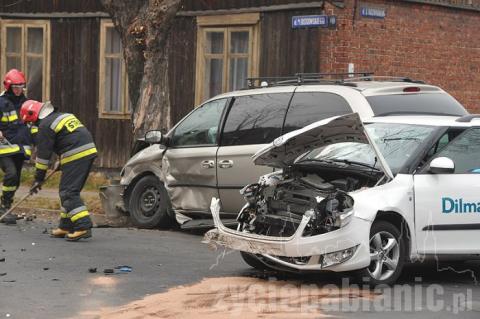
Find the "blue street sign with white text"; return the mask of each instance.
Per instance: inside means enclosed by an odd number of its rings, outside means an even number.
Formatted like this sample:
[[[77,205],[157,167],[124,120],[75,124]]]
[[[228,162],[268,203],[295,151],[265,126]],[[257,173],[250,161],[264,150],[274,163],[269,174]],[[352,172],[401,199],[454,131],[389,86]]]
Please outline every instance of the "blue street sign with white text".
[[[361,7],[360,14],[363,17],[380,19],[384,19],[386,16],[386,9],[382,8],[381,8]]]
[[[329,23],[329,19],[328,16],[324,15],[310,15],[308,16],[293,16],[292,19],[292,28],[317,27],[328,27]]]

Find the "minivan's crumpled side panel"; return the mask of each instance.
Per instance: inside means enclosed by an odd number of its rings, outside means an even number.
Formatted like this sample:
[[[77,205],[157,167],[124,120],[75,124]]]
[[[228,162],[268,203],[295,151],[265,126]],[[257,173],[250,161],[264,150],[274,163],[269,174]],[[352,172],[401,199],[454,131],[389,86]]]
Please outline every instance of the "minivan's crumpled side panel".
[[[164,173],[165,185],[170,197],[172,208],[179,211],[186,211],[190,210],[208,212],[210,203],[212,197],[218,197],[216,169],[216,159],[217,145],[210,147],[186,148],[170,148],[163,158],[162,163],[162,169]],[[208,167],[201,164],[207,160],[212,164]]]

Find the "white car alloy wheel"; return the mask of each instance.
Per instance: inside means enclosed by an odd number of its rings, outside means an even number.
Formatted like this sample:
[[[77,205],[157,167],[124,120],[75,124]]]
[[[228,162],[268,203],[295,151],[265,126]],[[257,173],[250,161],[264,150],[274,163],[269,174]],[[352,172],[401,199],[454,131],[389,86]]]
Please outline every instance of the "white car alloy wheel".
[[[396,271],[400,260],[400,246],[394,235],[387,231],[380,231],[373,234],[370,239],[370,251],[371,263],[368,268],[368,272],[373,279],[380,281],[388,280]]]

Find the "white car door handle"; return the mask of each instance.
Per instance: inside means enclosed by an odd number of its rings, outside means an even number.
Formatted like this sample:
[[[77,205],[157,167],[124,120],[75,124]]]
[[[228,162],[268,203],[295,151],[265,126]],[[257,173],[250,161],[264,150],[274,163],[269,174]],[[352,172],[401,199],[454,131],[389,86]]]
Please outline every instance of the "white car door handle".
[[[233,161],[231,160],[223,160],[219,162],[218,166],[221,168],[229,168],[233,167]]]
[[[207,169],[211,168],[214,168],[215,166],[215,162],[212,160],[205,160],[201,162],[202,169],[203,168]]]

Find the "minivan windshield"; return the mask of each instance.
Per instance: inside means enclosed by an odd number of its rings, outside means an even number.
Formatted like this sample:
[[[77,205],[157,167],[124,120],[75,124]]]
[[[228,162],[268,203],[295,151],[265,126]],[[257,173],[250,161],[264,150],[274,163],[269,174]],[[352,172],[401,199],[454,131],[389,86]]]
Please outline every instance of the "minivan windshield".
[[[366,97],[375,115],[376,116],[380,116],[410,114],[426,114],[452,116],[463,116],[469,114],[462,105],[450,95],[443,93],[423,93],[421,94],[400,94],[386,95],[370,96]]]
[[[393,174],[398,173],[401,169],[418,150],[421,145],[436,129],[434,126],[428,126],[392,123],[371,123],[369,124],[364,124],[369,136],[374,142],[387,162]],[[354,142],[342,142],[316,148],[297,159],[296,163],[314,162],[323,163],[330,165],[346,165],[357,166],[361,169],[380,169],[380,165],[373,149],[370,144]]]

